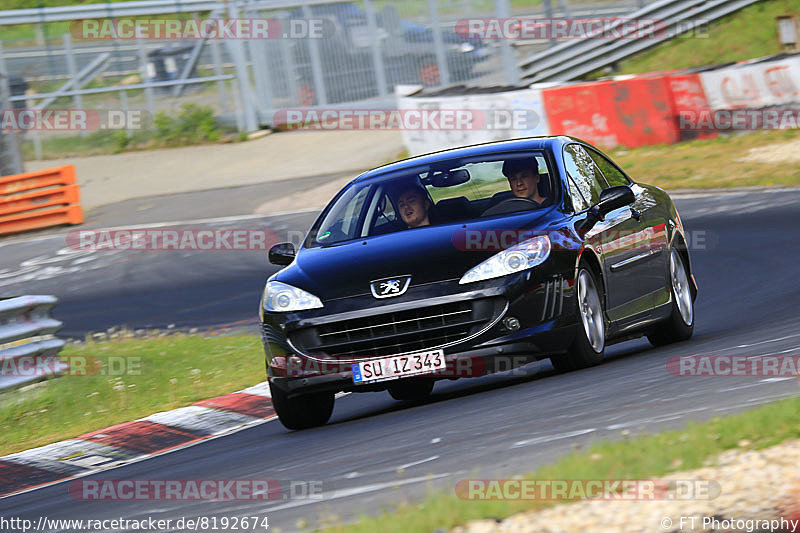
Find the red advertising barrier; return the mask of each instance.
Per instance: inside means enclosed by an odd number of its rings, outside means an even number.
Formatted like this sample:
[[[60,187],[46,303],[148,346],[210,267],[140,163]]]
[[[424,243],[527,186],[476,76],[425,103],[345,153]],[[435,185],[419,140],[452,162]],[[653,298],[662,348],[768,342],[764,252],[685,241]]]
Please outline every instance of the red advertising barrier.
[[[632,147],[657,144],[671,144],[680,140],[670,87],[665,76],[660,75],[653,77],[637,77],[625,80],[603,81],[565,86],[543,90],[543,100],[550,127],[551,134],[574,136],[605,148],[621,145]]]
[[[710,108],[706,94],[699,74],[694,73],[690,74],[679,74],[666,76],[668,87],[672,97],[672,105],[678,126],[679,141],[701,138],[713,138],[718,134],[712,130],[697,130],[681,127],[680,113],[688,113],[689,117],[697,116],[709,112]]]

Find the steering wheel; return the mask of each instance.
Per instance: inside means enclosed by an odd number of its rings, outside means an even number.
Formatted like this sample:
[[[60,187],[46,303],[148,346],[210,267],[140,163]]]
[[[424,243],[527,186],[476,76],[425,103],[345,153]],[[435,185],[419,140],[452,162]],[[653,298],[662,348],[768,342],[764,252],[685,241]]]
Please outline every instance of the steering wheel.
[[[528,198],[512,197],[513,198],[508,198],[486,209],[480,216],[490,216],[509,213],[517,211],[521,211],[539,208],[540,204]]]

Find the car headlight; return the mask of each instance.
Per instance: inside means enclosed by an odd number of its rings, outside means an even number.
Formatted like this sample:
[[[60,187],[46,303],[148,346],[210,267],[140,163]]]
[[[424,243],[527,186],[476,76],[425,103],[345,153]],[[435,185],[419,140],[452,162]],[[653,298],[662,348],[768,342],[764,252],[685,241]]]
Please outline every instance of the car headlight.
[[[319,298],[305,291],[287,284],[277,281],[268,281],[265,287],[262,302],[263,309],[272,312],[288,312],[322,308],[323,304]]]
[[[460,279],[459,284],[465,284],[499,277],[529,269],[543,262],[548,258],[551,248],[549,237],[545,235],[529,239],[498,253],[471,269]]]
[[[475,48],[475,47],[472,43],[466,42],[464,42],[460,44],[459,50],[463,53],[467,53],[472,52]]]

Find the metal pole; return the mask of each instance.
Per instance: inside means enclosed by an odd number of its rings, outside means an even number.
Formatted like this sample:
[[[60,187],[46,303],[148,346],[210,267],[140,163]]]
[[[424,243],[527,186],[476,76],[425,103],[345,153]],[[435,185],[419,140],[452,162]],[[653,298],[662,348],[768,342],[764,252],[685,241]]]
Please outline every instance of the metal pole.
[[[196,42],[193,48],[189,58],[178,75],[178,79],[185,79],[189,78],[192,71],[195,67],[199,60],[200,55],[207,40],[205,38]],[[184,84],[178,84],[173,89],[173,96],[177,97],[181,95],[184,88]],[[199,19],[196,13],[192,13],[192,19],[199,24]],[[215,17],[219,16],[219,12],[216,10],[210,13],[210,17]]]
[[[267,70],[269,59],[268,57],[267,44],[264,39],[250,39],[246,41],[249,50],[252,64],[256,91],[260,109],[259,111],[264,113],[273,108],[273,101],[272,88],[268,77]],[[249,18],[256,18],[260,16],[259,11],[249,6],[249,10],[245,11],[245,16]]]
[[[288,100],[291,106],[298,103],[298,89],[296,76],[297,76],[296,68],[293,55],[293,50],[287,39],[278,39],[279,48],[283,65],[283,72],[286,73],[285,78],[287,82]],[[280,20],[283,25],[285,18]]]
[[[12,132],[7,138],[10,139],[9,148],[11,152],[12,166],[18,166],[20,174],[23,170],[23,164],[20,146],[16,134]],[[32,138],[34,146],[35,157],[38,161],[42,159],[42,152],[41,141],[38,130],[34,129],[32,133]],[[2,52],[2,44],[0,41],[0,82],[7,88],[6,82],[9,78]],[[1,136],[3,131],[0,131]]]
[[[375,71],[377,87],[379,97],[388,94],[385,68],[382,55],[381,43],[378,37],[376,18],[373,4],[371,0],[364,0],[364,4],[368,23],[368,29],[370,36],[373,66]]]
[[[105,68],[106,63],[110,57],[110,53],[104,53],[99,55],[87,65],[77,74],[75,78],[71,78],[53,93],[45,93],[50,95],[42,98],[45,98],[33,107],[37,109],[42,109],[47,107],[58,97],[70,95],[74,95],[74,92],[70,93],[70,89],[80,89]]]
[[[552,9],[551,0],[543,0],[544,17],[548,24],[552,25],[553,12]],[[557,44],[555,39],[551,37],[549,43],[549,48]]]
[[[310,36],[307,40],[309,47],[310,57],[314,87],[316,98],[316,104],[325,106],[328,102],[323,73],[318,40]],[[304,4],[302,8],[303,17],[308,20],[312,19],[312,15],[309,6]]]
[[[40,47],[45,47],[46,42],[43,25],[41,22],[34,24],[34,29],[35,35],[36,45]]]
[[[432,26],[435,49],[440,77],[440,84],[447,85],[450,83],[449,69],[447,63],[447,58],[443,41],[441,25],[438,12],[437,0],[428,0],[430,16],[430,21]]]
[[[222,76],[223,72],[221,55],[219,41],[217,40],[209,40],[210,47],[215,70],[215,76]],[[223,80],[217,80],[217,87],[221,111],[224,113],[228,112],[228,103],[227,101],[225,84]]]
[[[47,36],[47,28],[45,22],[44,4],[42,0],[39,0],[38,3],[41,27],[43,31],[43,37],[44,45],[47,55],[47,59],[50,71],[54,74],[58,74],[54,65],[50,47]]]
[[[240,90],[238,79],[234,79],[232,82],[232,90],[234,105],[234,113],[236,122],[237,130],[240,133],[245,131],[245,126],[242,108],[242,94]]]
[[[127,94],[125,90],[121,90],[119,93],[121,105],[125,122],[125,128],[126,136],[130,138],[132,134],[131,135],[129,120],[128,121],[129,114],[129,110]]]
[[[70,33],[65,33],[63,36],[63,40],[65,51],[67,65],[69,74],[71,78],[75,78],[77,75],[77,68],[72,46],[72,39]],[[73,98],[75,109],[83,109],[83,105],[82,96],[76,93]],[[80,136],[85,137],[88,133],[84,130],[80,130]]]
[[[252,101],[249,93],[251,85],[246,61],[244,48],[239,40],[234,39],[226,41],[233,56],[236,67],[236,75],[239,83],[238,84],[240,94],[244,128],[248,131],[254,131],[258,128]],[[228,4],[230,19],[238,19],[238,9],[234,2]]]
[[[0,176],[5,175],[9,175],[22,173],[24,169],[20,148],[16,132],[12,131],[4,131],[0,128]],[[9,77],[6,70],[5,61],[2,52],[2,43],[0,40],[0,109],[12,109],[12,105],[8,99],[10,96]]]
[[[36,160],[42,160],[43,156],[42,151],[42,147],[40,135],[38,129],[34,129],[32,132],[32,137],[34,148],[34,154]]]
[[[247,43],[252,61],[254,78],[258,101],[262,112],[266,112],[273,107],[273,101],[271,87],[266,73],[268,60],[265,40],[251,39]]]
[[[191,78],[190,73],[195,66],[205,44],[205,40],[198,40],[194,45],[189,58],[177,76],[177,79],[181,80]],[[177,97],[181,95],[184,88],[184,84],[179,84],[173,87],[173,96]]]
[[[143,43],[141,39],[137,39],[140,75],[142,83],[147,83],[150,81],[148,75],[146,54]],[[154,96],[152,88],[149,87],[144,89],[146,104],[149,115],[149,120],[153,120],[155,116],[155,111]]]
[[[510,39],[501,39],[501,50],[504,69],[505,79],[508,84],[515,85],[519,83],[520,79]],[[496,0],[496,14],[499,20],[507,19],[511,17],[511,9],[509,0]]]

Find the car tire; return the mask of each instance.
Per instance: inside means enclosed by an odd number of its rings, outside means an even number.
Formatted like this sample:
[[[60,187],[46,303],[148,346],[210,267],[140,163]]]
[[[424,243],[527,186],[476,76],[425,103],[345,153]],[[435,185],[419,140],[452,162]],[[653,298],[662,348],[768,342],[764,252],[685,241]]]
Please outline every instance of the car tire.
[[[288,398],[286,392],[270,383],[270,388],[272,404],[281,422],[289,430],[302,430],[323,425],[327,423],[332,413],[334,404],[334,394],[325,392],[307,394]]]
[[[647,337],[651,344],[655,346],[661,346],[687,340],[692,337],[694,326],[694,299],[684,258],[674,247],[670,252],[669,267],[669,282],[672,304],[672,310],[669,318],[657,326]]]
[[[399,401],[421,401],[427,399],[430,395],[434,386],[434,380],[430,379],[420,379],[416,380],[402,380],[389,386],[388,391],[392,398]]]
[[[576,281],[576,308],[577,330],[573,343],[565,354],[549,358],[553,366],[558,372],[567,372],[589,367],[599,364],[604,359],[605,337],[606,328],[605,324],[603,298],[597,283],[595,274],[587,265],[581,264]]]

